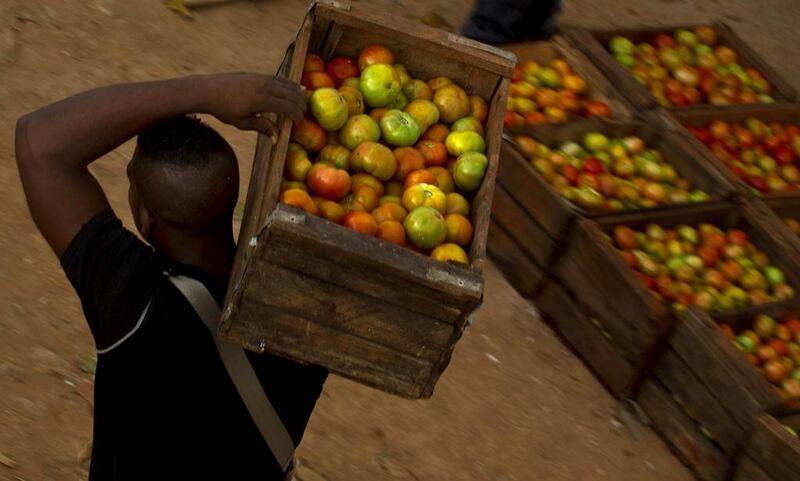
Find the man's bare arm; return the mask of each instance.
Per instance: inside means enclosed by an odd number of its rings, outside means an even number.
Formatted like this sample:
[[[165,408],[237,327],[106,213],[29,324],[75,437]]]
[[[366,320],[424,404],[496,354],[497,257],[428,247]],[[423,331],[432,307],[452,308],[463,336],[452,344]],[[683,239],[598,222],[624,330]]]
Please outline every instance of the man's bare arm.
[[[299,121],[305,112],[305,103],[301,88],[283,79],[255,74],[235,73],[205,76],[194,76],[171,80],[114,85],[85,92],[45,107],[20,118],[16,129],[16,156],[23,187],[33,219],[54,252],[60,257],[81,226],[95,215],[108,208],[108,201],[96,180],[88,171],[89,164],[134,136],[146,127],[179,115],[194,113],[207,113],[242,129],[272,132],[274,127],[262,113],[275,112]]]

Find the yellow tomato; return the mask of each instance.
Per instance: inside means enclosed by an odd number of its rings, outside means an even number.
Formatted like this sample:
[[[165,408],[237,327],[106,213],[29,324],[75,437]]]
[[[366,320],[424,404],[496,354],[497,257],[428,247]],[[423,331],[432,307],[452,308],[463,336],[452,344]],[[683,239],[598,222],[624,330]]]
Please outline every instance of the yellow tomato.
[[[430,257],[436,260],[444,262],[451,261],[467,264],[470,262],[465,251],[459,246],[453,243],[446,243],[436,246],[431,253]]]
[[[435,185],[423,183],[411,185],[404,193],[402,199],[403,206],[409,211],[417,207],[424,206],[432,207],[444,215],[446,211],[447,202],[445,193]]]

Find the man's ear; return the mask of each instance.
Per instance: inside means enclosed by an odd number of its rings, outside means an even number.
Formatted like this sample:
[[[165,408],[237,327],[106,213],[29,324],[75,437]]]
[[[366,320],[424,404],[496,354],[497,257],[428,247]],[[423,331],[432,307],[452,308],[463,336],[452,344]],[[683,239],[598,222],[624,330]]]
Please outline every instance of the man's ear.
[[[139,227],[140,233],[144,239],[150,241],[152,235],[154,230],[155,225],[155,219],[151,212],[143,205],[140,203],[138,207],[137,217],[139,221]]]

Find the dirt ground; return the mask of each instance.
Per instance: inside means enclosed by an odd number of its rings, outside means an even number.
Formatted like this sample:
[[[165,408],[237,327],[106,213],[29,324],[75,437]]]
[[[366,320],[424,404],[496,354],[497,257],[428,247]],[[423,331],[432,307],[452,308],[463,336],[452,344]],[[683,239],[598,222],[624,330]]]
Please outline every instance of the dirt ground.
[[[194,21],[185,21],[161,7],[159,0],[4,0],[0,5],[0,220],[0,430],[0,480],[73,480],[87,477],[77,458],[91,437],[92,376],[87,358],[94,348],[77,301],[52,255],[30,221],[14,165],[13,126],[18,115],[72,93],[113,82],[163,78],[187,74],[239,70],[274,72],[305,11],[305,0],[246,1],[202,11]],[[640,426],[635,434],[615,417],[616,403],[493,268],[488,269],[486,301],[475,326],[466,333],[432,400],[421,402],[401,400],[331,376],[311,421],[299,454],[307,468],[304,481],[375,480],[688,480],[692,477],[650,430]],[[631,3],[623,0],[566,0],[565,22],[590,26],[673,24],[721,18],[729,23],[799,89],[800,63],[790,61],[800,37],[794,23],[800,14],[797,0],[650,0]],[[93,166],[118,214],[129,224],[124,167],[132,148],[128,143]],[[458,28],[469,12],[462,1],[375,0],[379,5],[398,6],[409,16],[435,11]],[[248,174],[255,136],[222,126],[221,130],[237,150],[244,176]]]

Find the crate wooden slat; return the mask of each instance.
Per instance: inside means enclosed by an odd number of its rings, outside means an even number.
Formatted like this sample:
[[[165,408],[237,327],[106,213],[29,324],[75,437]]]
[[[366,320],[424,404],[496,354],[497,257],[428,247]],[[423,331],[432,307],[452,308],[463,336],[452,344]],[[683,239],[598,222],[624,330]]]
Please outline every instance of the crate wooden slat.
[[[738,191],[717,168],[707,163],[705,158],[692,148],[688,148],[683,140],[677,134],[653,127],[642,121],[622,121],[594,118],[579,120],[565,124],[518,127],[506,130],[507,136],[527,135],[551,148],[567,141],[579,141],[586,132],[599,132],[611,137],[639,136],[650,147],[659,150],[680,175],[690,181],[693,188],[699,188],[710,194],[712,204],[727,200]],[[523,156],[504,147],[502,151],[499,184],[503,186],[510,184],[507,188],[526,201],[525,205],[537,210],[530,211],[550,235],[557,239],[561,238],[577,216],[600,218],[613,213],[600,211],[587,211],[561,197]],[[676,206],[666,205],[647,209],[628,210],[624,212],[656,213]],[[504,176],[503,171],[510,172]]]
[[[569,28],[565,29],[568,36],[611,80],[636,108],[645,109],[657,108],[658,104],[655,98],[645,87],[638,83],[630,73],[616,61],[606,47],[610,39],[617,35],[623,35],[635,43],[641,41],[650,39],[658,33],[671,33],[680,28],[693,28],[702,24],[689,25],[620,29],[598,30],[588,30],[580,28]],[[796,101],[797,93],[793,87],[766,62],[724,22],[715,22],[710,25],[718,32],[718,45],[728,46],[736,52],[743,68],[754,68],[763,74],[773,87],[772,94],[778,104]],[[670,112],[682,112],[705,108],[708,104],[669,108]],[[715,107],[720,111],[736,110],[736,105]]]
[[[733,481],[793,481],[797,479],[800,472],[800,440],[786,431],[784,425],[800,431],[800,419],[796,416],[784,418],[763,414],[756,419],[750,442],[738,463]]]
[[[472,198],[471,220],[474,227],[469,266],[438,262],[410,250],[366,236],[277,202],[291,127],[289,119],[279,119],[280,129],[275,146],[264,136],[259,136],[234,271],[230,283],[220,332],[224,338],[258,352],[268,351],[300,362],[319,364],[338,374],[391,393],[410,398],[429,398],[470,316],[480,306],[483,293],[482,265],[484,260],[501,139],[503,111],[515,58],[509,53],[440,31],[361,3],[321,2],[312,5],[278,73],[299,83],[306,53],[320,53],[326,60],[335,55],[356,55],[361,48],[377,43],[388,46],[413,77],[426,79],[445,74],[472,94],[484,97],[490,106],[486,137],[489,166],[482,185]]]
[[[501,45],[500,47],[515,54],[520,61],[527,60],[532,60],[544,65],[557,58],[563,59],[569,64],[573,71],[584,79],[587,84],[586,98],[593,101],[599,101],[607,104],[610,108],[612,117],[618,119],[626,119],[633,118],[636,114],[633,108],[627,100],[582,52],[564,35],[558,34],[552,37],[550,41],[528,42]]]
[[[521,296],[531,299],[535,296],[546,277],[545,269],[538,265],[526,254],[524,249],[518,244],[504,228],[493,221],[488,236],[487,252],[502,274]]]
[[[765,199],[764,206],[766,211],[764,214],[764,219],[773,222],[775,233],[784,236],[787,244],[796,252],[800,255],[800,237],[789,229],[785,224],[785,219],[792,219],[800,221],[800,196],[789,197]]]

